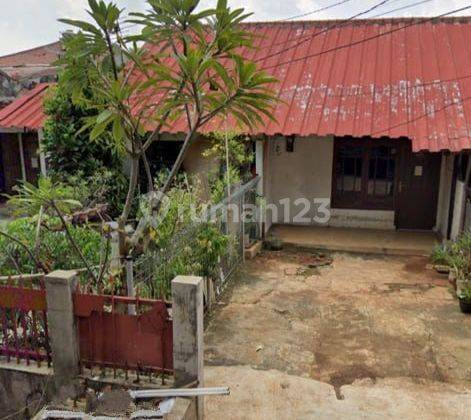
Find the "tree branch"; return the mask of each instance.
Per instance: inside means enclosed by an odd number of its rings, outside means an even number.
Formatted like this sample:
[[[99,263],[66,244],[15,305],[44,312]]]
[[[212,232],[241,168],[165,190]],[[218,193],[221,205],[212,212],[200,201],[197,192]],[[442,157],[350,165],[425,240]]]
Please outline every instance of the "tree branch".
[[[42,270],[46,273],[48,272],[48,268],[39,260],[35,257],[34,253],[29,249],[27,245],[22,242],[11,235],[5,232],[0,230],[0,235],[2,235],[19,245],[25,250],[35,264],[38,270]]]
[[[65,232],[68,239],[77,254],[84,264],[87,270],[92,277],[95,282],[97,282],[97,278],[88,262],[80,249],[77,244],[71,233],[68,225],[64,218],[62,213],[57,206],[54,200],[50,201],[51,206],[54,210],[58,216],[60,220]]]

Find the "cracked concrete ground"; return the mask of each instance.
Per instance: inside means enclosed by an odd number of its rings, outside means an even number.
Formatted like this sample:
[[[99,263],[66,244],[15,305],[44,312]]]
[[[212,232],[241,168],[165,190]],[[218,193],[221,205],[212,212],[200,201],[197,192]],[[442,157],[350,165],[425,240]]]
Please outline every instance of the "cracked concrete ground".
[[[215,313],[206,332],[205,374],[207,386],[231,386],[231,397],[206,398],[206,415],[210,419],[361,418],[471,418],[471,317],[460,313],[457,302],[450,293],[446,277],[426,269],[427,259],[417,257],[386,257],[333,253],[333,266],[308,269],[313,257],[312,251],[267,252],[248,262],[231,289],[223,299],[224,303]]]

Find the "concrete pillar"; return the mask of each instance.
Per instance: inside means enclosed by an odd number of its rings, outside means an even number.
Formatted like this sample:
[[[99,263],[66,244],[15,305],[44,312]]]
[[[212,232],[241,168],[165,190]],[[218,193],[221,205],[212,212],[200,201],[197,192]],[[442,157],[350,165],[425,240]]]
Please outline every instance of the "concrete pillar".
[[[455,197],[453,212],[453,218],[451,232],[451,239],[456,240],[463,230],[465,213],[466,209],[466,185],[464,181],[459,180],[456,182]]]
[[[19,133],[18,134],[18,141],[20,157],[21,171],[22,175],[22,179],[25,183],[27,180],[27,176],[26,169],[24,152],[23,137],[21,132]]]
[[[40,167],[41,175],[44,177],[48,176],[47,175],[47,168],[46,157],[44,152],[43,145],[44,134],[43,129],[39,129],[38,132],[38,137],[39,155]]]
[[[265,197],[265,192],[264,188],[265,182],[264,172],[265,166],[265,144],[266,140],[256,141],[256,174],[260,177],[260,181],[257,187],[257,195],[260,197]],[[258,207],[259,230],[261,239],[265,237],[264,227],[266,226],[265,213],[262,205]]]
[[[204,353],[203,342],[203,318],[204,314],[203,299],[203,291],[204,283],[203,278],[191,276],[178,276],[172,282],[172,292],[173,304],[172,308],[173,328],[173,350],[175,386],[183,386],[198,380],[198,387],[204,386],[203,379],[203,357]],[[203,419],[203,401],[202,397],[198,397],[197,405],[198,419]]]
[[[75,391],[74,386],[74,381],[79,373],[79,353],[78,340],[75,322],[73,303],[73,293],[75,289],[77,279],[75,271],[55,271],[46,276],[46,283],[48,327],[51,345],[54,374],[56,389],[61,396],[74,396]]]

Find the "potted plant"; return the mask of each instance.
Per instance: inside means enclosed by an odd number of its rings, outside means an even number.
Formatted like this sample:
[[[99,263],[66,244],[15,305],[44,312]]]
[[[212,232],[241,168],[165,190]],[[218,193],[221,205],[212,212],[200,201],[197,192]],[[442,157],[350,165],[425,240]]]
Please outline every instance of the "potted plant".
[[[467,314],[471,313],[471,285],[469,282],[467,285],[462,288],[458,296],[459,300],[460,308],[463,313],[467,313]]]
[[[451,269],[450,272],[450,279],[453,279],[462,312],[467,313],[471,313],[471,231],[467,231],[460,236],[456,241],[449,245],[446,255],[446,259]]]

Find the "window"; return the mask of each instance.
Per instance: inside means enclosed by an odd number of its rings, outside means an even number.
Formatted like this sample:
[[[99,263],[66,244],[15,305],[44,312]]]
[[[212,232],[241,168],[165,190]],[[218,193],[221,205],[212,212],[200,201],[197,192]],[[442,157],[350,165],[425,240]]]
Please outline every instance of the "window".
[[[395,170],[395,163],[394,154],[395,150],[389,146],[372,146],[369,151],[368,190],[367,194],[370,196],[379,197],[389,197],[393,195],[393,191]]]
[[[337,189],[341,194],[347,192],[357,192],[361,191],[362,171],[362,151],[361,147],[340,147],[338,153],[338,158],[339,170],[337,173]]]
[[[334,184],[332,196],[332,207],[345,208],[372,209],[393,209],[394,190],[396,167],[396,146],[393,141],[367,139],[339,138],[335,141],[334,166]]]

